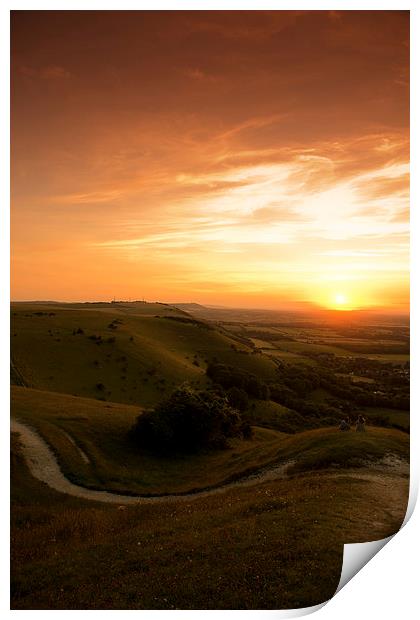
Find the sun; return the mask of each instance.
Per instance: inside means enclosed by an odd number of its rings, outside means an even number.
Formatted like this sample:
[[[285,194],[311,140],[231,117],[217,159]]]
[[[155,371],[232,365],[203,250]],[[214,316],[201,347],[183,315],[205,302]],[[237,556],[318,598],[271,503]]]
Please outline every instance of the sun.
[[[341,307],[346,306],[348,302],[348,296],[342,293],[336,293],[334,297],[335,302],[336,306]]]
[[[329,286],[322,290],[318,289],[315,303],[321,307],[331,310],[344,312],[348,311],[352,311],[363,307],[362,296],[362,292],[358,289],[352,286],[340,287],[337,283],[335,287]],[[363,297],[367,298],[364,294]]]

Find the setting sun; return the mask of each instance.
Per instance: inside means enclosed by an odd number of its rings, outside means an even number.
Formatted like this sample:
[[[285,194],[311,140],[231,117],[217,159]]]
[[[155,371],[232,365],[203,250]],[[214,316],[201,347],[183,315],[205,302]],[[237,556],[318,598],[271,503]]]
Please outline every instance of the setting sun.
[[[343,306],[347,304],[348,300],[347,296],[345,294],[339,293],[335,295],[335,302],[337,306]]]
[[[407,16],[391,12],[373,16],[343,11],[338,20],[321,11],[315,31],[305,13],[281,12],[187,13],[161,13],[83,15],[84,33],[74,52],[74,34],[80,28],[80,14],[32,16],[14,14],[12,150],[12,298],[76,300],[146,299],[274,309],[316,307],[347,310],[371,307],[402,311],[408,310],[409,171],[408,88],[401,78],[408,71]],[[293,64],[277,61],[285,52],[279,31],[294,32],[286,58],[300,58],[309,36],[316,38],[317,61],[310,55],[299,66],[299,81]],[[103,54],[113,40],[118,51],[105,63]],[[139,59],[153,56],[153,67]],[[382,40],[382,32],[393,34]],[[279,47],[273,56],[274,40]]]

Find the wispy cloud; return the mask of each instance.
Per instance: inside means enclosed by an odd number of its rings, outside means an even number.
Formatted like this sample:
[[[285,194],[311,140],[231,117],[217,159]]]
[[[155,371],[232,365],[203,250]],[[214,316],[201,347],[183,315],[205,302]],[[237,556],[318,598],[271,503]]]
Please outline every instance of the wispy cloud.
[[[116,189],[115,190],[103,191],[100,190],[83,193],[76,193],[64,194],[50,197],[50,201],[56,204],[85,205],[94,205],[100,203],[115,203],[123,194],[122,190]]]
[[[284,299],[285,294],[311,298],[328,289],[326,282],[366,282],[365,299],[372,300],[379,280],[383,289],[396,290],[407,274],[408,197],[408,15],[404,12],[242,11],[147,12],[135,14],[86,13],[82,22],[76,12],[43,15],[15,13],[13,17],[13,242],[19,266],[15,281],[54,281],[63,288],[58,272],[79,271],[94,294],[111,279],[130,296],[138,283],[158,296],[160,287],[192,297],[195,291],[204,291],[217,303],[222,295],[241,290]]]
[[[24,76],[31,78],[38,78],[44,80],[60,80],[67,79],[71,77],[71,73],[65,67],[57,65],[47,65],[39,67],[34,67],[25,65],[21,65],[19,68],[20,73]]]

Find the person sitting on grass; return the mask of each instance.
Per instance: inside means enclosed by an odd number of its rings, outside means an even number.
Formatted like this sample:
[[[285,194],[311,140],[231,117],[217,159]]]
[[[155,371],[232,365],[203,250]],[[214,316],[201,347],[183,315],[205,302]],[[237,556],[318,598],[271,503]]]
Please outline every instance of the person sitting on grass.
[[[349,418],[348,416],[345,420],[344,417],[340,422],[339,426],[339,430],[342,431],[349,431],[350,429],[350,425]]]
[[[359,414],[356,421],[356,432],[365,432],[366,429],[365,426],[366,421],[364,417],[360,414]]]

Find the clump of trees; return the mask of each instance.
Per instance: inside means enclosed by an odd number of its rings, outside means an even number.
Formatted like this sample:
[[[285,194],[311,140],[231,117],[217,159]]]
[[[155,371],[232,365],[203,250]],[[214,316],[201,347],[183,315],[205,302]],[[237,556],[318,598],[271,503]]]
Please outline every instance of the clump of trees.
[[[269,389],[265,382],[260,380],[257,376],[244,370],[220,363],[210,363],[207,368],[206,373],[209,378],[215,383],[227,390],[234,387],[244,391],[249,397],[265,400],[270,399],[270,394]]]
[[[238,410],[229,405],[227,398],[212,391],[195,391],[189,387],[184,386],[177,389],[154,409],[141,414],[137,419],[131,430],[131,436],[138,446],[161,454],[182,453],[190,453],[205,449],[225,448],[230,438],[238,437],[247,438],[251,436],[251,427],[243,421]]]
[[[166,315],[164,316],[156,316],[155,318],[165,319],[182,323],[193,325],[193,326],[212,331],[214,330],[214,327],[208,323],[191,317],[175,316]]]

